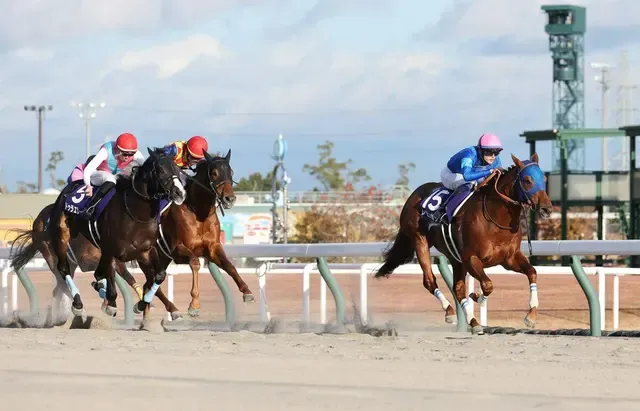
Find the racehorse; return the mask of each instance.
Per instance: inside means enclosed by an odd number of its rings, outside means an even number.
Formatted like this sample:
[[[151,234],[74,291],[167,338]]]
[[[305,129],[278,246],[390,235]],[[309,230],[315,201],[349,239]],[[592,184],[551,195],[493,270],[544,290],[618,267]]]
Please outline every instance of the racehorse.
[[[195,317],[199,315],[200,304],[199,297],[199,281],[198,277],[200,266],[199,257],[203,257],[219,266],[230,275],[242,293],[244,302],[256,302],[248,286],[242,279],[234,266],[228,259],[220,242],[220,222],[216,212],[217,207],[228,209],[234,205],[236,197],[232,187],[233,181],[233,171],[230,165],[231,149],[225,157],[213,156],[205,152],[205,160],[197,163],[194,177],[189,177],[186,185],[187,199],[183,204],[172,204],[161,219],[156,251],[160,258],[160,266],[164,269],[173,261],[178,264],[190,264],[192,276],[191,302],[188,309],[189,315]],[[140,312],[145,310],[148,303],[141,299],[133,311]],[[171,314],[170,307],[165,305]]]
[[[157,217],[160,212],[161,200],[169,200],[179,204],[185,201],[186,193],[185,189],[179,178],[180,170],[171,157],[163,154],[159,149],[154,150],[148,149],[149,156],[141,166],[134,167],[130,177],[119,175],[115,187],[101,199],[97,206],[95,215],[88,221],[76,215],[81,212],[82,204],[87,202],[84,193],[84,186],[77,187],[67,197],[59,196],[54,207],[50,223],[47,229],[50,234],[53,253],[57,259],[57,272],[67,283],[72,295],[72,312],[76,315],[81,315],[84,310],[80,295],[74,283],[67,256],[69,241],[81,234],[101,250],[101,255],[94,275],[98,278],[106,277],[106,313],[115,317],[117,292],[114,282],[115,275],[113,261],[118,260],[122,262],[135,260],[148,267],[143,299],[150,301],[166,276],[166,272],[158,266],[158,257],[153,246],[158,236],[158,221]]]
[[[62,278],[57,269],[57,258],[53,253],[51,240],[46,230],[54,204],[49,204],[42,209],[34,220],[31,229],[20,229],[12,230],[18,234],[11,247],[11,266],[16,271],[23,268],[39,251],[56,277]],[[74,272],[77,266],[83,272],[95,271],[101,254],[100,249],[85,237],[81,235],[73,238],[69,241],[68,257],[70,261],[70,271]],[[122,262],[115,260],[116,270],[135,291],[140,299],[143,298],[142,287],[138,284],[133,276]],[[65,292],[64,288],[54,291],[54,299],[60,291]],[[14,254],[13,249],[17,246],[17,250]],[[67,286],[66,293],[70,292]],[[97,282],[101,278],[96,278]]]
[[[483,329],[473,315],[473,310],[466,297],[466,273],[470,273],[480,284],[483,293],[472,293],[468,296],[483,307],[494,288],[483,268],[501,265],[506,269],[526,274],[530,285],[530,309],[524,321],[527,326],[535,327],[538,303],[537,290],[537,273],[521,250],[522,235],[520,221],[529,214],[523,211],[529,207],[543,218],[548,218],[552,210],[552,204],[546,193],[546,178],[538,164],[537,152],[530,159],[522,161],[511,154],[514,165],[505,171],[497,169],[473,190],[464,191],[449,200],[446,205],[446,216],[449,221],[436,221],[428,214],[438,210],[451,194],[442,184],[431,182],[419,186],[409,197],[403,207],[400,217],[400,228],[393,243],[384,253],[384,263],[376,273],[375,277],[388,277],[398,266],[411,262],[415,253],[422,270],[424,287],[441,302],[446,322],[452,323],[455,313],[454,309],[438,287],[430,262],[430,245],[434,246],[448,258],[453,268],[455,297],[465,311],[466,320],[473,334],[484,334]]]

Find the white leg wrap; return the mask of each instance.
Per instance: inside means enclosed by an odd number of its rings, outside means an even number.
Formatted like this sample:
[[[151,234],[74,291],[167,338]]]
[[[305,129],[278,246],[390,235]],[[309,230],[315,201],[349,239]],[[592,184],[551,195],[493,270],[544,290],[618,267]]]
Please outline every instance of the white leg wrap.
[[[144,296],[143,298],[146,303],[151,303],[154,296],[160,286],[161,285],[157,284],[154,282],[151,287]]]
[[[463,309],[464,310],[467,323],[470,324],[471,319],[475,318],[474,317],[473,309],[467,298],[465,298],[461,300],[460,304]]]
[[[529,304],[530,308],[538,307],[538,298],[537,287],[536,283],[531,283],[530,286],[530,300]]]
[[[488,297],[483,294],[482,293],[478,299],[477,303],[481,306],[485,306],[488,300]]]
[[[79,292],[73,280],[70,275],[66,275],[65,277],[65,281],[67,284],[71,292],[72,297],[75,297],[76,294],[79,294]]]
[[[443,310],[445,310],[451,305],[442,292],[437,288],[434,291],[434,295],[440,302],[442,306]]]

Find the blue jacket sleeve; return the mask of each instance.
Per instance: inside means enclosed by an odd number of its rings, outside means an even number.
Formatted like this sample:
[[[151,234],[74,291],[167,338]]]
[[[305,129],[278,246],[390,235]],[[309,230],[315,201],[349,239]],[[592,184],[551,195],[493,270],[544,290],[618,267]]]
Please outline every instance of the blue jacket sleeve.
[[[466,157],[461,160],[461,164],[462,174],[465,181],[474,181],[481,178],[489,175],[493,171],[490,169],[479,169],[473,170],[473,159]]]

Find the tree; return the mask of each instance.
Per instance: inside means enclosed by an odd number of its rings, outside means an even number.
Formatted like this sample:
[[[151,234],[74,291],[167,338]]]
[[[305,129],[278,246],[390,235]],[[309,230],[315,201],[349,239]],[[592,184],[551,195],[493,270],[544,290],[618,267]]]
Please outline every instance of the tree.
[[[259,172],[255,172],[246,177],[241,178],[238,182],[234,188],[234,191],[253,191],[272,192],[273,169],[272,171],[268,172],[264,176]],[[280,190],[281,184],[278,179],[276,182],[276,188]]]
[[[309,210],[296,215],[295,234],[289,241],[300,243],[336,243],[359,242],[381,242],[393,240],[398,228],[400,212],[403,206],[387,206],[383,204],[361,203],[347,203],[338,199],[335,203],[318,206],[314,206]],[[347,258],[337,257],[328,260],[347,262]],[[368,192],[357,192],[365,197]]]
[[[34,183],[27,182],[20,180],[16,182],[18,186],[16,192],[22,194],[26,193],[33,193],[37,192],[37,185]]]
[[[415,164],[412,162],[404,164],[398,165],[398,169],[399,175],[398,179],[395,184],[398,185],[408,187],[409,185],[409,173],[415,170]]]
[[[322,185],[325,191],[338,190],[342,190],[347,182],[354,185],[362,181],[368,181],[372,179],[364,168],[359,168],[355,170],[351,170],[348,166],[352,163],[351,159],[341,162],[337,161],[332,155],[334,143],[326,139],[325,143],[317,145],[319,152],[319,161],[317,165],[304,164],[303,171],[308,173],[319,181]]]
[[[66,183],[65,179],[58,179],[55,174],[58,164],[64,160],[64,153],[61,151],[52,151],[50,155],[46,169],[49,173],[50,177],[50,181],[51,187],[56,189],[61,190],[65,187]]]

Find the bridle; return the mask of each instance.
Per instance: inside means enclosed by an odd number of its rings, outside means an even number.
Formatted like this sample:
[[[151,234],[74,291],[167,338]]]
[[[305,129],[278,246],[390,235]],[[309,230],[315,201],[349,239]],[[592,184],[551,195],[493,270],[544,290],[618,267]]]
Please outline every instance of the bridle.
[[[512,193],[518,188],[520,194],[524,197],[526,201],[521,201],[515,200],[499,191],[497,185],[502,174],[498,173],[494,174],[494,190],[498,197],[506,203],[520,207],[522,209],[529,208],[536,212],[539,206],[533,203],[528,193],[524,188],[522,184],[521,174],[524,169],[530,166],[537,165],[535,162],[530,162],[519,168],[513,182],[509,186],[507,192]],[[499,229],[511,230],[512,227],[499,224],[492,218],[487,209],[486,204],[487,191],[485,191],[483,195],[483,215],[487,220],[496,225]],[[524,218],[530,255],[532,254],[532,248],[527,217],[528,213],[524,213],[520,212],[520,222]],[[515,185],[517,181],[518,186]]]
[[[184,171],[180,171],[185,177],[214,196],[215,208],[218,208],[223,216],[225,215],[223,205],[221,188],[226,182],[230,182],[232,184],[238,184],[231,178],[226,178],[226,176],[220,175],[213,181],[211,177],[211,172],[213,164],[220,162],[226,162],[225,158],[217,158],[212,161],[203,160],[207,162],[207,179],[208,187],[199,181],[193,176],[188,175]],[[196,168],[189,166],[189,170],[196,172]]]

